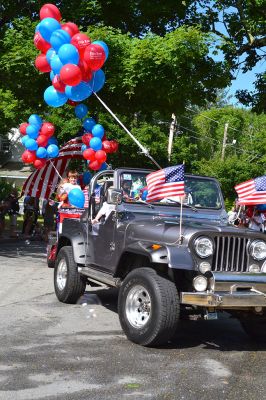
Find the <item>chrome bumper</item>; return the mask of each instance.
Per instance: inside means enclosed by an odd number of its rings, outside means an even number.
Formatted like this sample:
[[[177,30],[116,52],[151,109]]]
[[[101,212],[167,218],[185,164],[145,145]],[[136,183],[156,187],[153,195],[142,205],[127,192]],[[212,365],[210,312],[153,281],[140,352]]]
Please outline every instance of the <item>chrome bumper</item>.
[[[205,292],[181,292],[180,299],[181,304],[192,305],[206,307],[213,307],[221,309],[236,308],[259,307],[266,307],[266,274],[264,273],[259,274],[241,273],[217,273],[213,272],[208,274],[209,286],[209,290]]]

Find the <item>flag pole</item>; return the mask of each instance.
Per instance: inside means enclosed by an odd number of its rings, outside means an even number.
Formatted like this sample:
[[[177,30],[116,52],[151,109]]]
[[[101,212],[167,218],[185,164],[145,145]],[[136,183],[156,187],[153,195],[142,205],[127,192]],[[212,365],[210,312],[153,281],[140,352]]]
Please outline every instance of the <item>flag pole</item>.
[[[180,245],[181,245],[183,241],[182,228],[183,211],[183,197],[185,196],[181,196],[180,209],[180,216],[179,233],[179,237],[178,241]],[[183,165],[185,165],[185,161],[183,161]]]
[[[145,156],[147,156],[159,169],[163,169],[162,168],[153,158],[149,153],[149,150],[142,145],[134,136],[124,125],[118,118],[104,102],[97,94],[98,93],[94,92],[93,93],[100,102],[105,108],[113,117],[125,131],[138,146],[141,149]]]

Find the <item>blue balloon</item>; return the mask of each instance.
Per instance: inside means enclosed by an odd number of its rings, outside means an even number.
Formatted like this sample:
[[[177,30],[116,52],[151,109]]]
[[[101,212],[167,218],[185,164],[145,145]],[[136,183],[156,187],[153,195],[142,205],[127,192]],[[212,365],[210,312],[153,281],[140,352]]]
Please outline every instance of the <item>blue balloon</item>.
[[[85,201],[85,196],[81,189],[77,188],[73,188],[68,194],[68,200],[71,205],[75,207],[82,208],[84,207]]]
[[[75,86],[71,86],[67,85],[65,89],[65,92],[67,96],[70,100],[77,101],[82,101],[89,97],[92,93],[90,86],[86,82],[82,81],[81,83]]]
[[[69,63],[71,64],[75,64],[77,65],[79,61],[79,53],[77,49],[74,45],[70,44],[64,44],[59,48],[58,52],[58,56],[61,61],[64,65]]]
[[[39,127],[35,125],[28,125],[26,129],[26,132],[29,138],[36,139],[38,137],[39,133]]]
[[[25,143],[25,147],[29,150],[32,150],[33,151],[38,149],[38,145],[36,141],[34,139],[30,138],[28,139],[27,139]]]
[[[86,132],[92,132],[93,127],[96,125],[96,121],[92,118],[87,118],[83,121],[83,125],[82,125]]]
[[[82,144],[81,149],[82,153],[83,152],[87,149],[87,146],[84,144]]]
[[[83,181],[84,185],[88,185],[90,183],[91,177],[91,173],[89,171],[85,171],[82,176],[83,177]]]
[[[38,23],[35,29],[35,33],[39,31],[40,23]]]
[[[25,146],[26,141],[30,138],[29,137],[28,135],[24,135],[21,139],[21,143]]]
[[[50,64],[52,71],[53,69],[54,74],[59,74],[63,65],[58,55],[54,55],[51,59]]]
[[[39,147],[36,152],[36,156],[39,158],[47,158],[47,150],[43,147]]]
[[[58,145],[58,139],[57,141],[56,137],[50,137],[48,141],[48,145],[53,144]]]
[[[50,76],[50,80],[52,81],[55,76],[55,74],[51,69]]]
[[[102,148],[102,143],[101,139],[97,137],[93,137],[90,141],[90,146],[93,150],[98,151],[96,150],[101,150]]]
[[[81,119],[87,115],[88,111],[88,107],[84,104],[80,103],[82,104],[78,104],[75,108],[75,114],[77,117],[77,118]]]
[[[36,114],[32,114],[29,118],[28,121],[30,125],[34,125],[38,127],[40,129],[42,125],[43,122],[40,116]]]
[[[101,46],[104,50],[105,54],[105,61],[106,61],[109,55],[109,49],[106,43],[102,41],[98,40],[95,41],[91,43],[94,44],[96,44]]]
[[[71,39],[71,37],[67,32],[62,29],[57,29],[59,30],[54,31],[51,36],[50,41],[51,46],[57,51],[59,50],[61,46],[65,44],[70,43]]]
[[[100,168],[99,171],[103,171],[108,169],[108,164],[104,162],[104,164],[103,162]]]
[[[46,41],[50,42],[50,38],[53,32],[61,28],[61,26],[59,22],[56,19],[52,18],[45,18],[40,22],[39,26],[39,30],[41,35]]]
[[[98,124],[97,124],[93,126],[92,131],[93,136],[102,139],[102,138],[104,135],[104,129],[102,125]]]
[[[53,48],[49,48],[51,49],[48,49],[46,55],[46,59],[49,64],[51,64],[51,59],[57,54],[55,50]]]
[[[59,153],[59,149],[57,145],[53,144],[52,144],[48,146],[46,150],[47,150],[47,153],[48,157],[52,158],[57,157]]]
[[[50,86],[45,90],[44,95],[44,99],[47,104],[52,107],[59,107],[63,105],[67,102],[68,98],[64,93],[61,93],[57,91],[56,90],[53,86]]]
[[[104,85],[105,81],[105,73],[101,69],[93,73],[93,75],[92,79],[88,82],[93,92],[97,92],[101,90]]]

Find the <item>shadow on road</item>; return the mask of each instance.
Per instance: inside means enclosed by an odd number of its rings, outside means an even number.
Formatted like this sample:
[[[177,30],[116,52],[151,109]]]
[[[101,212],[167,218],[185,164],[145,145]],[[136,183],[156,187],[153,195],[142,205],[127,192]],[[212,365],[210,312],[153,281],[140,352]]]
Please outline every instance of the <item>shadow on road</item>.
[[[180,349],[191,348],[200,346],[206,349],[211,349],[215,351],[266,351],[266,344],[259,344],[251,341],[249,337],[246,335],[239,322],[236,318],[232,318],[228,313],[221,313],[218,319],[214,321],[199,320],[195,321],[180,320],[177,332],[171,342],[162,347],[165,349]],[[86,302],[88,304],[100,304],[113,312],[117,313],[117,307],[118,289],[113,288],[105,289],[98,289],[94,290],[93,288],[84,294],[78,303]]]

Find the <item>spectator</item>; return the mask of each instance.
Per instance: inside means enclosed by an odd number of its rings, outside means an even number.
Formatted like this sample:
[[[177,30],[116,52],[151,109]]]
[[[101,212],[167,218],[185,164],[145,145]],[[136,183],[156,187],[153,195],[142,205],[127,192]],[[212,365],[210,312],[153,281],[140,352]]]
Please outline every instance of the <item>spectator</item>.
[[[252,217],[250,219],[249,228],[258,231],[262,231],[263,220],[260,213],[258,209],[255,208]]]
[[[55,217],[57,210],[58,206],[56,202],[51,198],[52,199],[44,200],[43,202],[42,213],[44,221],[44,239],[47,243],[48,240],[49,234],[52,230],[55,230]]]
[[[35,197],[29,197],[26,202],[25,206],[24,207],[24,219],[22,231],[22,234],[25,234],[26,238],[33,234],[34,230],[36,226],[39,214],[39,198]]]
[[[10,218],[10,237],[14,237],[13,238],[17,237],[16,229],[17,227],[17,216],[19,213],[19,207],[18,198],[18,194],[16,189],[13,189],[7,199],[8,210],[7,211]]]
[[[5,216],[7,212],[8,208],[6,201],[2,200],[0,203],[0,238],[3,235],[5,227]]]

